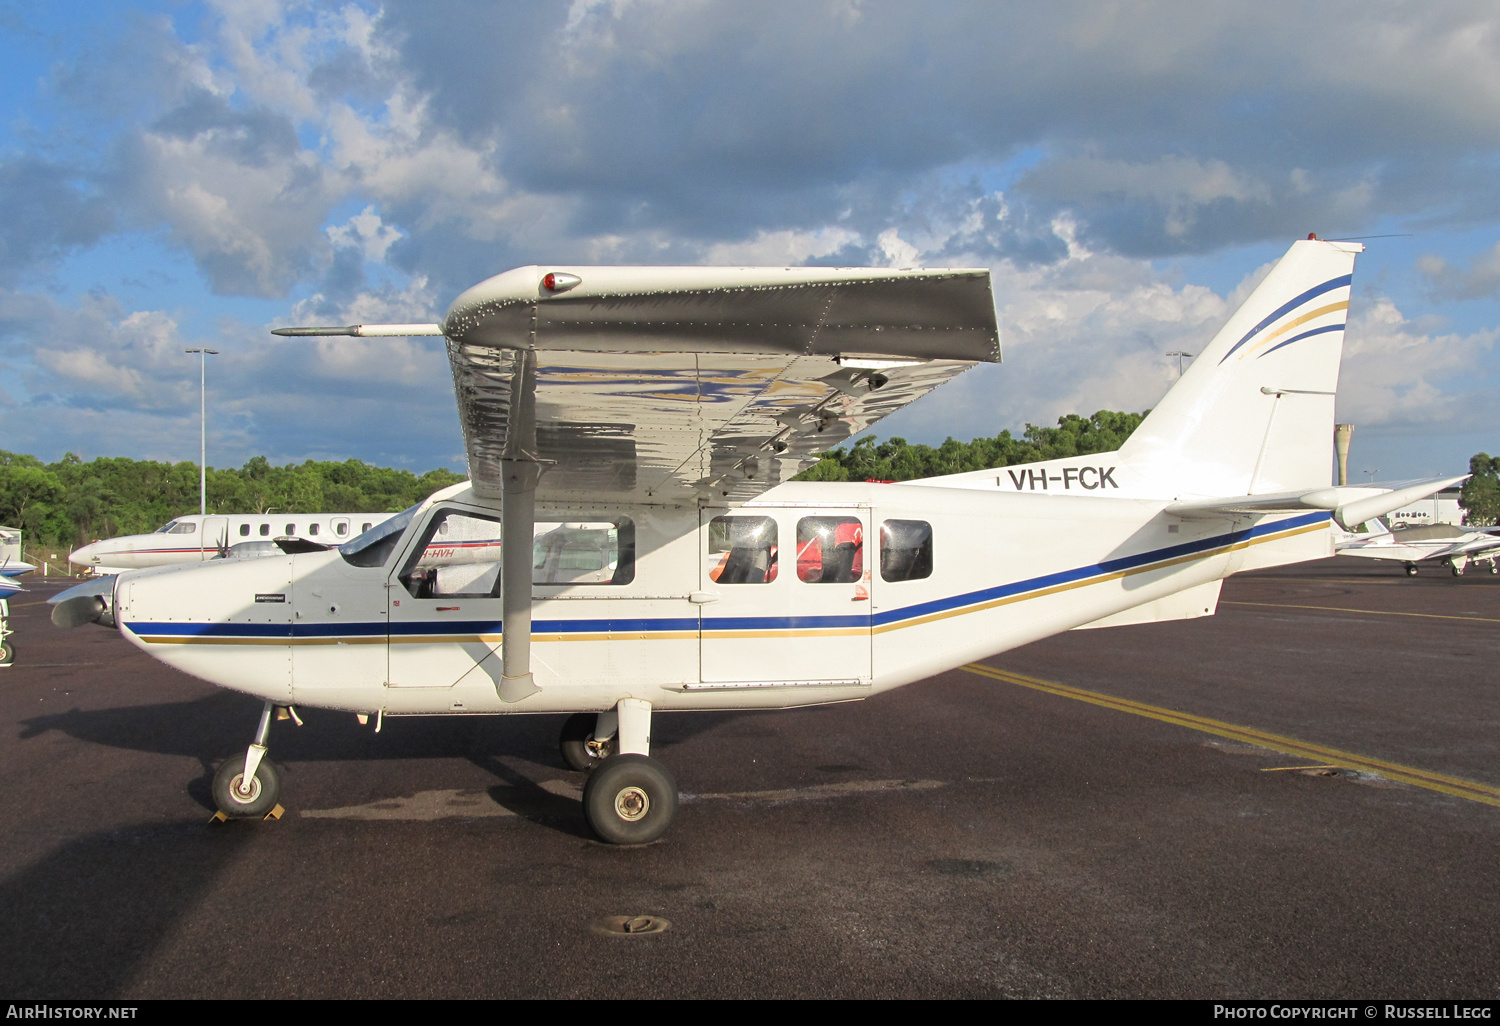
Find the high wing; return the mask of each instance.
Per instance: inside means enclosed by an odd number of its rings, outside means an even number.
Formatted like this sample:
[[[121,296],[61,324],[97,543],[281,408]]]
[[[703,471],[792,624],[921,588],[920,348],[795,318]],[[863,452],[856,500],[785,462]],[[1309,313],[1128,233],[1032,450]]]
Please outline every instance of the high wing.
[[[488,498],[501,496],[501,459],[530,458],[547,464],[536,493],[540,500],[601,500],[679,504],[705,498],[742,502],[788,479],[818,456],[978,362],[1000,360],[988,270],[851,268],[533,267],[513,269],[474,286],[455,299],[443,322],[474,491]],[[514,391],[528,388],[534,374],[535,418],[522,416]],[[339,333],[380,334],[382,328],[357,326]]]

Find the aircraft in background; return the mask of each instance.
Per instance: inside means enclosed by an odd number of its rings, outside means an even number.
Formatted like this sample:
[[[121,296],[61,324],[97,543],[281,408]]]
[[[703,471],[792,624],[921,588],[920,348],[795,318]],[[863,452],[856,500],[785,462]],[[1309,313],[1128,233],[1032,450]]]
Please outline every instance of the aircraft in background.
[[[247,543],[257,541],[270,543],[277,538],[292,538],[314,542],[339,544],[389,519],[393,514],[334,513],[330,514],[232,514],[188,515],[176,518],[149,534],[123,536],[95,541],[78,548],[68,555],[70,563],[86,567],[97,574],[113,574],[124,570],[196,562],[229,556],[263,555],[282,551],[268,545],[250,549]],[[246,545],[235,554],[235,547]]]
[[[650,751],[654,711],[782,709],[862,699],[1069,629],[1186,618],[1213,612],[1222,580],[1235,572],[1331,556],[1330,520],[1347,529],[1456,480],[1396,490],[1331,486],[1334,400],[1355,256],[1363,246],[1312,239],[1295,243],[1118,451],[899,484],[791,482],[790,477],[828,450],[1000,350],[988,270],[880,268],[522,267],[483,281],[456,298],[441,324],[279,329],[278,335],[446,336],[471,476],[332,550],[307,539],[268,559],[214,560],[129,572],[57,595],[54,623],[111,625],[142,650],[187,673],[264,700],[253,743],[218,768],[212,792],[225,815],[264,816],[276,807],[281,774],[266,756],[271,720],[299,706],[343,710],[381,725],[385,716],[568,713],[559,742],[568,765],[589,772],[582,803],[590,828],[608,843],[648,843],[667,831],[679,802],[675,777]],[[795,553],[787,572],[776,573],[780,553]]]
[[[1439,524],[1407,527],[1393,531],[1376,518],[1363,526],[1368,530],[1359,533],[1343,532],[1336,537],[1335,548],[1337,554],[1364,558],[1397,561],[1404,564],[1407,575],[1415,576],[1421,562],[1435,562],[1447,567],[1454,576],[1461,576],[1469,563],[1487,563],[1490,574],[1500,572],[1495,560],[1500,554],[1500,529],[1486,529]]]

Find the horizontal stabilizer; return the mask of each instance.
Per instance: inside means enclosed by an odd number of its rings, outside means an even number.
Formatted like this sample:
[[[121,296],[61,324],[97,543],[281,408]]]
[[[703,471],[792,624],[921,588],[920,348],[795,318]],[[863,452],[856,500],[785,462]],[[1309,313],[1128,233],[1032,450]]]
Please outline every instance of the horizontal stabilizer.
[[[1364,487],[1328,487],[1271,494],[1225,497],[1177,502],[1166,507],[1166,512],[1187,519],[1199,519],[1234,515],[1288,513],[1323,510],[1332,512],[1336,521],[1347,530],[1363,522],[1388,513],[1466,479],[1468,475],[1429,480],[1399,489]]]

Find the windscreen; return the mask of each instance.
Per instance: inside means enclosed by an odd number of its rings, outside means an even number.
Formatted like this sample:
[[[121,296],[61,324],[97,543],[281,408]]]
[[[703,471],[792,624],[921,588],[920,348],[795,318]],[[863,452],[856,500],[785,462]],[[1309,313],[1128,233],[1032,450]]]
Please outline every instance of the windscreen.
[[[338,546],[338,550],[345,560],[354,566],[369,567],[383,566],[421,504],[419,503]]]

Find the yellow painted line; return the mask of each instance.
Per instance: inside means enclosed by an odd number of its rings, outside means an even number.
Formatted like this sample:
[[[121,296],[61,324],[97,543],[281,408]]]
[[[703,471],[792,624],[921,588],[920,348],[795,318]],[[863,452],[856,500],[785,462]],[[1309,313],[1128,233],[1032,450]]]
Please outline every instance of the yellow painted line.
[[[970,664],[962,668],[972,673],[1035,690],[1153,719],[1276,751],[1295,757],[1332,763],[1337,768],[1346,768],[1379,775],[1383,778],[1494,806],[1500,807],[1500,788],[1490,785],[1352,753],[1298,739],[1051,682],[978,664]]]
[[[1397,611],[1385,611],[1303,604],[1270,603],[1221,600],[1220,605],[1234,605],[1276,608],[1303,609],[1367,614],[1372,615],[1388,615],[1500,623],[1500,618],[1439,614],[1431,614]]]
[[[1337,769],[1341,767],[1335,765],[1299,765],[1293,766],[1262,768],[1260,772],[1276,772],[1298,770]]]

